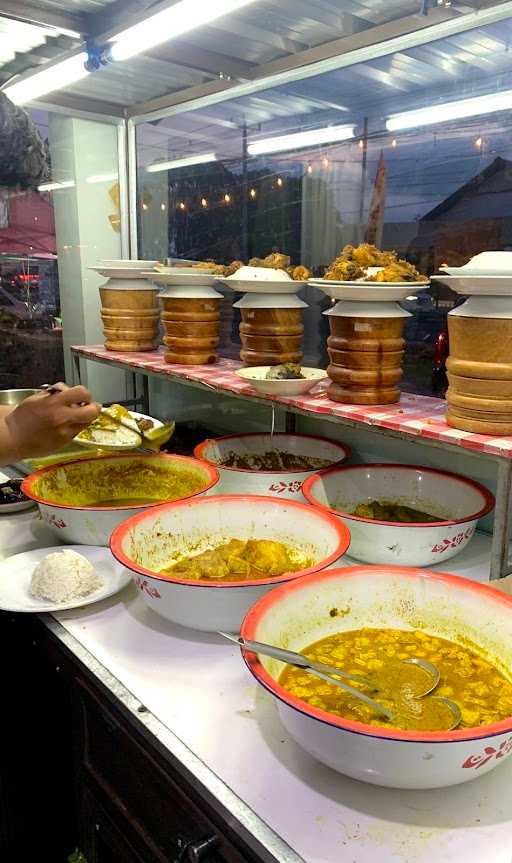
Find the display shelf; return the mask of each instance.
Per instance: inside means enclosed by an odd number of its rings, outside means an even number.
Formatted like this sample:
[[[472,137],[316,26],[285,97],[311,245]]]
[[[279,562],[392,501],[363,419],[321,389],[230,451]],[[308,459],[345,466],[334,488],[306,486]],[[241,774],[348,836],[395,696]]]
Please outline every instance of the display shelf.
[[[503,577],[511,571],[508,549],[511,514],[512,470],[512,437],[499,438],[474,434],[450,428],[444,418],[446,404],[443,400],[425,396],[402,393],[400,403],[392,406],[367,406],[343,405],[332,401],[326,397],[327,382],[320,383],[304,397],[274,397],[258,393],[234,373],[243,365],[236,360],[221,358],[215,365],[203,366],[170,365],[165,362],[163,348],[154,352],[128,353],[109,351],[103,345],[71,346],[75,383],[81,382],[81,358],[131,371],[135,395],[137,377],[141,377],[143,393],[143,413],[150,413],[148,378],[153,377],[168,380],[256,403],[266,402],[270,405],[277,405],[286,412],[286,431],[294,432],[294,415],[301,415],[351,427],[369,427],[377,434],[403,439],[418,440],[424,445],[452,451],[458,447],[470,455],[492,461],[496,466],[496,501],[490,562],[490,575],[492,579]]]
[[[272,698],[256,685],[236,649],[211,633],[198,633],[175,626],[152,612],[132,585],[117,597],[87,608],[68,611],[43,618],[54,634],[72,651],[142,725],[193,773],[199,789],[207,790],[230,815],[233,829],[253,836],[264,858],[286,863],[334,861],[365,863],[506,863],[512,846],[512,801],[508,791],[512,777],[512,758],[488,775],[460,786],[430,791],[405,791],[381,788],[348,779],[313,760],[294,743],[280,723]],[[490,537],[478,533],[466,549],[444,566],[459,575],[485,583],[490,551]],[[4,554],[12,554],[34,545],[35,515],[6,516],[0,531]],[[42,526],[39,533],[39,545],[55,544],[54,534]]]
[[[399,404],[386,406],[343,405],[330,400],[325,393],[330,381],[320,383],[304,397],[274,397],[258,393],[234,373],[242,364],[232,359],[221,359],[215,365],[201,366],[170,365],[165,362],[163,349],[155,352],[135,353],[124,353],[109,351],[100,345],[90,346],[75,346],[71,348],[75,358],[83,357],[87,359],[129,369],[140,374],[176,380],[183,383],[216,390],[225,394],[252,400],[274,402],[289,411],[334,421],[365,425],[398,433],[402,436],[419,437],[438,442],[450,447],[458,447],[478,453],[512,460],[512,437],[495,437],[470,433],[449,427],[445,421],[446,401],[432,397],[403,393]]]

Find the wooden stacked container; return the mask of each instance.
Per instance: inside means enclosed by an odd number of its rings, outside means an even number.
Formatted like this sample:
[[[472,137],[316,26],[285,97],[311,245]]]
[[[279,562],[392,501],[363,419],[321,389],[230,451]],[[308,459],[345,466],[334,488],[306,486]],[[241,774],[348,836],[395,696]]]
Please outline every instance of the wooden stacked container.
[[[121,352],[150,351],[156,349],[159,339],[159,326],[160,310],[157,298],[159,291],[150,286],[144,287],[144,280],[132,280],[133,287],[129,287],[125,279],[111,279],[100,289],[101,309],[106,348]]]
[[[166,346],[165,360],[169,363],[182,365],[211,364],[217,361],[217,350],[220,339],[220,309],[221,295],[211,289],[205,289],[205,297],[174,297],[172,289],[161,296],[163,309],[161,318],[165,332],[163,341]]]
[[[512,312],[510,298],[485,297],[473,297],[448,315],[448,323],[450,353],[447,362],[447,374],[449,386],[446,396],[448,404],[447,421],[450,426],[474,433],[497,435],[512,435]]]
[[[328,390],[328,397],[337,402],[353,404],[389,404],[399,401],[400,391],[398,384],[402,376],[402,361],[405,344],[403,337],[404,318],[340,317],[330,313],[329,318],[331,335],[328,339],[328,350],[330,362],[327,372],[332,382]]]
[[[303,357],[302,348],[302,343],[304,328],[302,321],[302,308],[241,308],[240,338],[242,346],[239,356],[246,366],[254,366],[277,365],[289,362],[300,363]]]

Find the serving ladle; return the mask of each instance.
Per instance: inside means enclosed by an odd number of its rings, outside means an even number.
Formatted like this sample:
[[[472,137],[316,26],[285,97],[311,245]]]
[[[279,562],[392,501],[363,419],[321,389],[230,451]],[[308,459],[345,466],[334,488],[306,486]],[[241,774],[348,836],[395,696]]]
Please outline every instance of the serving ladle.
[[[314,676],[335,685],[370,706],[374,711],[392,721],[399,716],[400,711],[389,709],[364,693],[336,678],[341,678],[366,685],[374,692],[378,692],[382,689],[375,680],[366,676],[348,673],[340,669],[312,660],[302,654],[272,645],[247,639],[219,631],[218,634],[239,645],[242,649],[272,657],[290,665],[297,667]],[[432,696],[420,705],[420,700],[431,693],[439,683],[440,673],[435,665],[421,658],[413,658],[405,660],[401,660],[399,664],[409,664],[420,668],[429,674],[431,678],[427,689],[423,692],[411,695],[403,702],[404,708],[400,716],[408,715],[412,721],[420,719],[423,706],[436,701],[435,708],[441,703],[447,708],[447,724],[445,728],[429,730],[452,730],[458,726],[461,720],[461,712],[457,704],[448,698]]]

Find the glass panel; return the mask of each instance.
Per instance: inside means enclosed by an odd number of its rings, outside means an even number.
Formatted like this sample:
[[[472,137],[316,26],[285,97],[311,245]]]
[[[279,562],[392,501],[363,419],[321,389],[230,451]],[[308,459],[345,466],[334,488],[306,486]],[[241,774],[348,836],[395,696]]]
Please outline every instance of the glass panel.
[[[489,105],[480,105],[470,117],[439,123],[439,111],[446,103],[512,91],[511,19],[414,48],[256,94],[177,114],[137,126],[139,254],[148,257],[171,256],[227,262],[281,250],[319,275],[346,243],[357,244],[368,239],[409,259],[424,273],[433,274],[442,263],[460,264],[482,250],[512,248],[510,209],[512,190],[511,114],[507,109],[483,114]],[[446,313],[459,299],[437,281],[427,294],[412,289],[405,306],[413,315],[407,323],[408,348],[404,390],[432,393],[432,372],[437,336],[446,327]],[[331,302],[312,286],[301,294],[309,306],[306,313],[305,364],[325,366],[326,319],[322,315]],[[279,136],[325,129],[332,126],[354,126],[354,137],[341,142],[299,146],[273,154],[251,155],[251,145]],[[430,124],[389,132],[385,120],[397,113],[434,105]],[[238,349],[238,317],[226,302],[222,355],[236,356]],[[375,191],[379,163],[385,179],[380,192]],[[214,153],[215,160],[193,165],[194,158]],[[186,157],[189,165],[168,165]],[[502,106],[511,107],[512,96]]]
[[[72,343],[98,342],[102,340],[98,284],[105,280],[88,270],[102,257],[121,258],[121,216],[119,206],[118,149],[118,131],[116,126],[38,110],[29,111],[48,147],[51,166],[51,178],[35,190],[2,189],[0,193],[0,328],[3,349],[0,354],[0,388],[32,388],[46,382],[72,378],[69,348]],[[103,394],[94,392],[100,400]]]

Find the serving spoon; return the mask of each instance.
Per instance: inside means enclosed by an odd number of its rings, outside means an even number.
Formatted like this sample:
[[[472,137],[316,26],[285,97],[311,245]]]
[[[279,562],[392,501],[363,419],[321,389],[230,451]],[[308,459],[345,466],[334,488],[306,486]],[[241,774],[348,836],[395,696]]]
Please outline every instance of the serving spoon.
[[[359,690],[336,678],[342,678],[367,685],[375,692],[380,692],[380,687],[373,679],[360,675],[347,673],[340,669],[323,664],[310,659],[302,654],[272,645],[247,639],[222,632],[217,634],[239,645],[242,649],[272,657],[301,669],[340,688],[370,706],[374,711],[392,721],[400,715],[405,716],[398,710],[391,710]],[[434,702],[436,708],[440,702],[448,709],[448,725],[444,728],[434,730],[452,730],[458,726],[461,720],[461,711],[456,703],[447,698],[433,696],[426,698],[438,685],[440,678],[440,671],[431,663],[418,657],[406,660],[402,660],[400,664],[410,664],[421,668],[432,676],[429,687],[426,692],[415,694],[402,703],[406,714],[417,720],[425,715],[424,705]],[[425,699],[420,705],[420,699]]]

